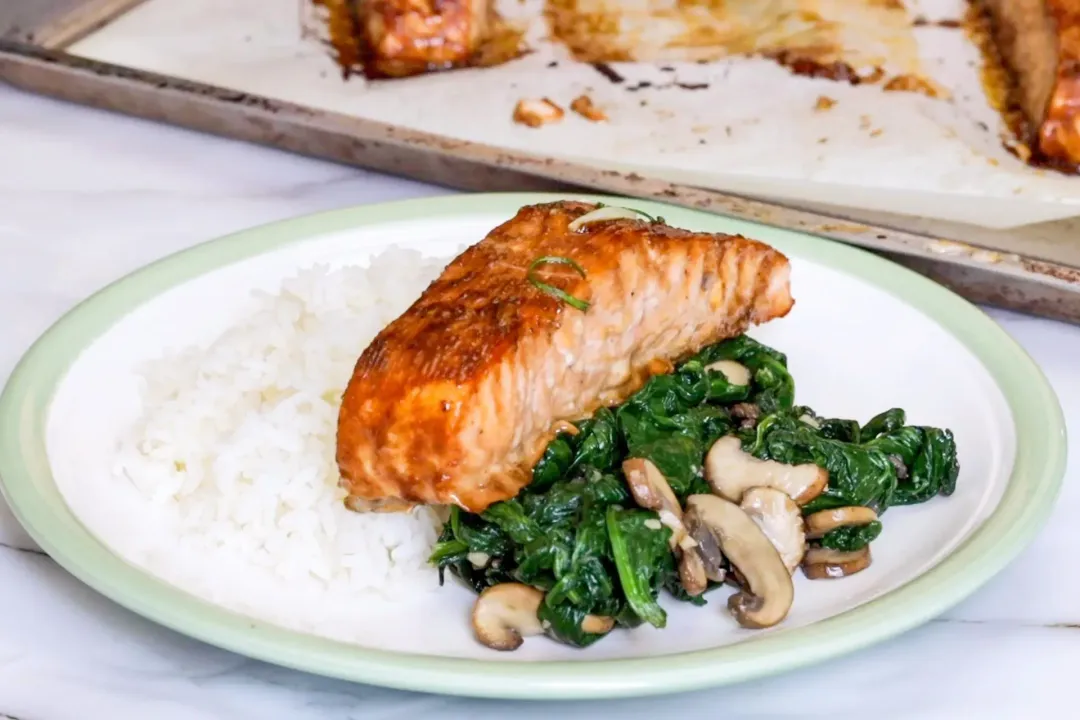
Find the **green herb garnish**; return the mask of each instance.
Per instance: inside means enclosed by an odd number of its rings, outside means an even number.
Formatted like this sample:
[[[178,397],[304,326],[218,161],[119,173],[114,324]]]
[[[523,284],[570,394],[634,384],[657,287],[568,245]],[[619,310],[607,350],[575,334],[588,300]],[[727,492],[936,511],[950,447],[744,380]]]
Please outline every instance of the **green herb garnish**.
[[[545,256],[536,259],[530,265],[527,272],[527,280],[538,289],[562,301],[583,312],[587,311],[590,306],[589,302],[578,298],[556,287],[541,281],[534,274],[536,268],[541,265],[548,264],[555,264],[571,266],[582,278],[587,277],[585,270],[576,262],[570,258],[559,256]]]

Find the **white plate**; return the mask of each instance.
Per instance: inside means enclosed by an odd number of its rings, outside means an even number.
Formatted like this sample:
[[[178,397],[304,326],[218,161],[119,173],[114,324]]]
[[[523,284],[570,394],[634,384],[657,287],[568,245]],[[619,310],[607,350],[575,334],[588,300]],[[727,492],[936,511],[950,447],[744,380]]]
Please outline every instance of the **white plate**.
[[[523,204],[556,199],[538,195],[487,195],[395,203],[298,219],[224,238],[162,261],[108,288],[57,324],[26,356],[0,400],[0,461],[6,496],[30,531],[65,567],[126,606],[196,637],[267,660],[330,675],[404,688],[481,695],[555,698],[662,692],[730,682],[812,662],[880,640],[926,620],[976,589],[1021,550],[1050,510],[1064,466],[1064,430],[1056,400],[1038,369],[994,323],[966,302],[919,276],[866,253],[823,240],[658,204],[601,198],[665,215],[671,224],[702,230],[740,232],[765,240],[790,256],[795,307],[788,317],[753,330],[750,335],[787,353],[799,401],[830,417],[868,418],[895,405],[906,409],[909,423],[949,428],[955,433],[961,467],[956,493],[919,506],[889,508],[868,570],[838,581],[810,581],[796,573],[796,601],[784,624],[766,631],[744,631],[727,615],[722,589],[702,609],[662,598],[669,615],[667,629],[619,630],[584,651],[532,637],[515,653],[497,653],[476,643],[467,620],[474,595],[453,583],[407,602],[365,602],[335,607],[311,597],[286,615],[262,615],[241,603],[244,588],[221,585],[208,604],[149,579],[159,567],[146,561],[175,552],[174,540],[133,489],[113,476],[115,443],[141,412],[138,367],[172,349],[207,344],[248,310],[253,290],[276,292],[283,280],[312,265],[363,265],[379,250],[396,245],[443,258],[478,240]],[[195,572],[229,572],[203,559]]]

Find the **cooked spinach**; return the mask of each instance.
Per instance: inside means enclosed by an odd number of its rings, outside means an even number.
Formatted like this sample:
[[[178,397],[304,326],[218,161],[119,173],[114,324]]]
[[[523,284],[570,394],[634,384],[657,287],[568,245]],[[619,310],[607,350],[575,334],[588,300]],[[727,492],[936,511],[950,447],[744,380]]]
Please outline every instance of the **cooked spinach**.
[[[859,504],[882,514],[891,506],[919,503],[954,492],[959,467],[954,439],[949,430],[907,425],[903,409],[891,408],[863,424],[851,419],[820,417],[812,408],[795,405],[795,385],[783,353],[744,336],[710,346],[677,366],[673,372],[652,377],[620,406],[600,409],[575,425],[577,432],[561,432],[551,441],[533,471],[531,482],[515,498],[491,505],[480,516],[453,508],[430,559],[443,573],[446,569],[478,593],[491,586],[507,582],[524,583],[545,592],[538,614],[548,637],[578,647],[588,646],[604,636],[581,629],[587,615],[614,618],[616,627],[666,626],[666,614],[659,600],[662,589],[679,601],[706,604],[705,596],[692,597],[683,590],[669,542],[671,531],[659,522],[658,513],[635,507],[620,466],[628,458],[648,458],[663,473],[681,503],[690,494],[711,492],[704,476],[705,456],[716,439],[735,434],[750,455],[787,464],[812,463],[829,470],[826,490],[802,508],[804,513]],[[842,551],[858,550],[877,538],[883,526],[876,521],[865,526],[837,528],[817,541],[824,547]],[[723,359],[743,364],[751,373],[749,385],[736,385],[708,366]]]
[[[878,521],[874,521],[865,525],[859,526],[850,526],[837,528],[825,534],[819,541],[821,546],[827,548],[839,551],[848,552],[859,550],[868,545],[880,535],[883,525]]]
[[[925,502],[938,495],[949,496],[954,492],[959,471],[956,444],[951,431],[932,427],[906,426],[879,435],[864,445],[889,455],[897,467],[900,477],[894,499],[895,505],[907,505]]]
[[[673,557],[668,545],[671,530],[661,524],[658,528],[649,527],[649,523],[655,524],[657,516],[654,512],[639,509],[623,510],[613,506],[608,508],[606,514],[606,525],[617,572],[627,603],[637,616],[657,628],[663,628],[666,624],[666,613],[657,602],[659,591],[669,576],[675,573]]]
[[[696,357],[704,366],[723,360],[733,360],[747,367],[752,372],[752,384],[749,400],[763,411],[768,412],[790,408],[794,405],[795,389],[794,379],[788,371],[786,355],[744,335],[706,348]]]
[[[803,511],[807,514],[832,508],[855,505],[871,507],[880,514],[890,505],[897,486],[897,470],[886,454],[880,450],[827,437],[817,428],[799,421],[791,411],[778,411],[760,420],[755,430],[743,434],[743,449],[761,459],[773,460],[790,465],[812,463],[829,470],[829,482],[824,492],[804,506]]]

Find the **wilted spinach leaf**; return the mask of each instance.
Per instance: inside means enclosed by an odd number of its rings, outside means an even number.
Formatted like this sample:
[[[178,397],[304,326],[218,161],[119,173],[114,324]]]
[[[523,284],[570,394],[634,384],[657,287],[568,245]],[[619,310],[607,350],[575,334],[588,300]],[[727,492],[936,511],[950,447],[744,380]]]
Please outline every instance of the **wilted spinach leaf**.
[[[588,647],[605,636],[601,634],[587,633],[582,630],[582,623],[588,612],[578,606],[567,604],[552,605],[546,602],[541,604],[537,615],[545,629],[545,634],[557,641],[579,648]]]
[[[820,540],[821,546],[838,551],[849,552],[859,550],[868,545],[880,535],[883,526],[878,520],[862,526],[850,526],[837,528],[825,534]]]
[[[752,375],[752,385],[749,400],[767,413],[790,408],[794,405],[795,387],[794,380],[787,368],[787,358],[783,353],[762,344],[747,336],[743,335],[707,348],[694,357],[705,366],[723,360],[732,360],[738,362],[748,368]]]
[[[548,445],[543,455],[533,469],[531,483],[526,489],[530,492],[539,492],[549,488],[557,481],[563,477],[570,468],[574,458],[574,449],[571,436],[562,432],[552,441]]]
[[[847,443],[859,443],[860,439],[860,426],[857,421],[837,418],[819,420],[819,432],[823,437],[836,440]]]
[[[951,431],[931,427],[907,426],[880,436],[866,444],[896,458],[903,466],[894,504],[907,505],[925,502],[938,495],[948,496],[954,492],[959,471],[956,444]]]
[[[668,543],[671,532],[665,525],[655,529],[645,525],[651,520],[656,522],[657,514],[643,510],[622,510],[612,507],[607,509],[606,522],[613,555],[620,582],[628,604],[637,615],[655,627],[660,628],[666,626],[666,613],[657,602],[659,590],[674,571],[674,562]]]
[[[880,514],[890,505],[897,486],[896,468],[884,453],[879,450],[824,437],[819,431],[794,419],[790,413],[776,413],[761,420],[753,434],[743,438],[744,449],[759,458],[772,460],[791,465],[812,463],[829,470],[828,484],[823,493],[803,506],[804,513],[851,505],[860,505],[874,508]]]
[[[576,448],[570,469],[589,467],[606,470],[614,468],[619,458],[619,442],[615,414],[609,408],[599,408],[591,419],[578,423],[579,432],[575,439]]]
[[[906,422],[906,414],[904,410],[899,408],[892,408],[876,416],[867,422],[861,429],[861,441],[866,442],[874,439],[881,435],[893,432],[903,427]]]

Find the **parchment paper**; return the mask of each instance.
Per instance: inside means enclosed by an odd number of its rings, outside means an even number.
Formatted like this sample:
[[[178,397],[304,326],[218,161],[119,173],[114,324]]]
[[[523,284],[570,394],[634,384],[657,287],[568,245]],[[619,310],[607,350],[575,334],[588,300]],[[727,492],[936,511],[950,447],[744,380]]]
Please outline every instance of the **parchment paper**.
[[[934,20],[962,18],[963,0],[919,0],[906,10],[932,22],[908,31],[914,38],[914,59],[901,42],[879,47],[886,65],[916,64],[947,92],[944,99],[911,92],[885,92],[881,83],[856,85],[796,75],[770,58],[731,57],[704,63],[670,58],[610,65],[624,80],[615,84],[589,64],[573,61],[566,46],[550,41],[536,0],[498,6],[512,23],[532,20],[527,36],[535,51],[505,65],[372,83],[354,75],[345,81],[324,44],[311,31],[305,0],[151,0],[67,49],[75,54],[448,136],[751,196],[880,211],[1003,228],[1080,215],[1080,179],[1026,166],[1003,147],[1004,124],[987,100],[979,78],[980,54],[960,28],[935,26]],[[514,106],[520,99],[548,97],[565,109],[579,94],[587,94],[610,118],[597,124],[570,112],[559,122],[533,129],[511,121]],[[856,25],[846,31],[854,39],[874,30]],[[874,41],[857,47],[860,55],[873,54]]]

